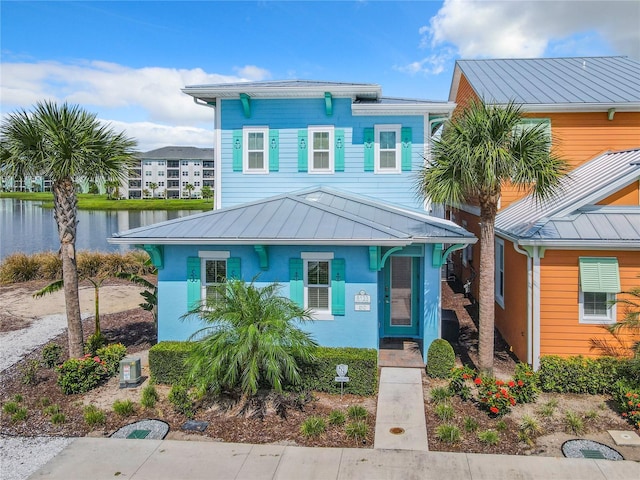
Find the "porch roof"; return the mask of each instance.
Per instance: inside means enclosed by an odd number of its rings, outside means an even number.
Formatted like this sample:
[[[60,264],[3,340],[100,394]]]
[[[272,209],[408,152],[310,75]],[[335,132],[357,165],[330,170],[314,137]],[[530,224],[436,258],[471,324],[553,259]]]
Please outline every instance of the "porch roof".
[[[403,246],[415,243],[455,243],[464,244],[475,243],[476,239],[472,234],[450,221],[432,217],[423,212],[379,202],[371,198],[343,192],[323,187],[315,188],[285,194],[250,203],[194,215],[114,234],[108,241],[117,244],[186,244],[209,245],[233,244],[256,245],[344,245]]]
[[[640,179],[640,149],[605,153],[577,168],[564,179],[563,189],[544,202],[536,202],[532,196],[528,196],[499,212],[496,218],[496,234],[516,239],[520,245],[540,245],[573,247],[640,248],[640,206],[616,206],[598,205],[598,203],[625,187]]]

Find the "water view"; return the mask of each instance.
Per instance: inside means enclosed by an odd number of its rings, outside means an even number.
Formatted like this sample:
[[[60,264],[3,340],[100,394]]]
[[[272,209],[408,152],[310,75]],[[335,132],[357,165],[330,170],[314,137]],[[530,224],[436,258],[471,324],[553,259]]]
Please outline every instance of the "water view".
[[[21,252],[29,254],[49,250],[57,251],[59,247],[59,239],[52,209],[41,208],[40,202],[22,200],[3,197],[0,201],[0,260],[13,253]],[[77,250],[125,251],[131,247],[124,245],[110,245],[106,239],[114,233],[198,213],[199,211],[182,210],[170,211],[93,211],[79,210],[76,245]]]

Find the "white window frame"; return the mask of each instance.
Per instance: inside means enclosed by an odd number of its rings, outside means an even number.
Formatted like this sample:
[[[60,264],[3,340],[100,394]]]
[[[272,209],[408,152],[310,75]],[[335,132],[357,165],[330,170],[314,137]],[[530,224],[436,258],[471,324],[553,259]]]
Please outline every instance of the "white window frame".
[[[334,252],[302,252],[301,257],[303,260],[303,272],[304,294],[304,307],[312,312],[312,317],[316,320],[334,320],[334,317],[331,313],[332,300],[331,275],[331,262],[334,258]],[[320,261],[324,261],[328,262],[328,303],[327,309],[310,309],[308,303],[308,263],[310,262]]]
[[[243,127],[243,173],[246,174],[269,174],[269,127],[252,127]],[[249,135],[252,133],[262,133],[264,142],[262,151],[263,157],[263,164],[262,168],[249,168]],[[254,151],[260,151],[259,149]]]
[[[374,154],[375,162],[374,173],[381,174],[396,174],[401,173],[402,152],[401,147],[402,143],[401,134],[401,124],[382,124],[380,125],[374,125]],[[382,167],[381,164],[381,146],[380,137],[382,132],[394,132],[396,136],[395,152],[396,156],[396,163],[394,168]]]
[[[579,323],[584,324],[614,324],[617,320],[617,313],[616,304],[612,302],[616,301],[616,293],[606,293],[607,311],[607,315],[597,315],[585,314],[584,307],[584,299],[585,291],[584,293],[580,287],[579,294]],[[602,294],[606,292],[598,292]]]
[[[309,126],[307,130],[308,134],[308,174],[330,174],[334,173],[335,163],[335,130],[333,126]],[[314,168],[314,133],[328,133],[328,141],[329,145],[328,150],[328,155],[329,163],[328,168],[318,169],[320,168]]]
[[[495,246],[494,255],[495,261],[494,284],[495,301],[504,309],[505,307],[504,298],[506,282],[505,281],[505,249],[504,240],[496,237],[495,240]],[[499,249],[503,251],[501,257],[502,261],[500,264],[498,253]],[[500,282],[500,277],[502,277],[502,282]],[[500,286],[502,289],[500,292]]]
[[[226,261],[230,258],[230,251],[199,251],[198,253],[201,263],[201,279],[200,277],[201,285],[201,300],[206,301],[207,297],[207,286],[214,285],[218,285],[218,283],[206,283],[206,261]],[[228,264],[226,266],[228,269]]]

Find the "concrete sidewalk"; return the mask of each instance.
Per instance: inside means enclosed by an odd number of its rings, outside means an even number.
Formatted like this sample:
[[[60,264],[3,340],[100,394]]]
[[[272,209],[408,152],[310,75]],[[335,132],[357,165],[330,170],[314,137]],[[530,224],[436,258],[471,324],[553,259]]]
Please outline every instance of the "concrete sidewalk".
[[[385,367],[381,369],[379,384],[374,445],[375,449],[389,449],[427,451],[428,447],[422,380],[423,368],[395,368]]]
[[[190,441],[157,440],[105,439],[83,437],[77,439],[51,461],[32,475],[29,479],[91,479],[96,480],[117,478],[139,480],[157,480],[170,479],[249,480],[272,479],[285,480],[410,479],[494,480],[498,479],[563,480],[637,480],[640,476],[640,464],[635,462],[527,456],[508,456],[398,450],[319,448]]]

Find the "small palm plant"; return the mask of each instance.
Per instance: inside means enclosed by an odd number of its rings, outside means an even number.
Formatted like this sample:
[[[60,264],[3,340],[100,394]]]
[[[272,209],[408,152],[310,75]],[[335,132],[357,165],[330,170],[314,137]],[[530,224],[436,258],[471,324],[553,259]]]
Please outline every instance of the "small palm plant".
[[[248,283],[241,280],[228,279],[226,283],[217,286],[215,292],[198,308],[188,313],[185,317],[197,316],[208,325],[189,338],[196,343],[190,358],[190,381],[201,389],[216,392],[238,388],[245,398],[254,396],[262,385],[266,385],[278,392],[282,392],[285,384],[298,384],[300,380],[299,362],[311,362],[315,360],[314,351],[317,345],[308,333],[301,330],[298,325],[311,320],[310,312],[289,299],[278,295],[279,284],[272,284],[258,288],[254,282]]]

